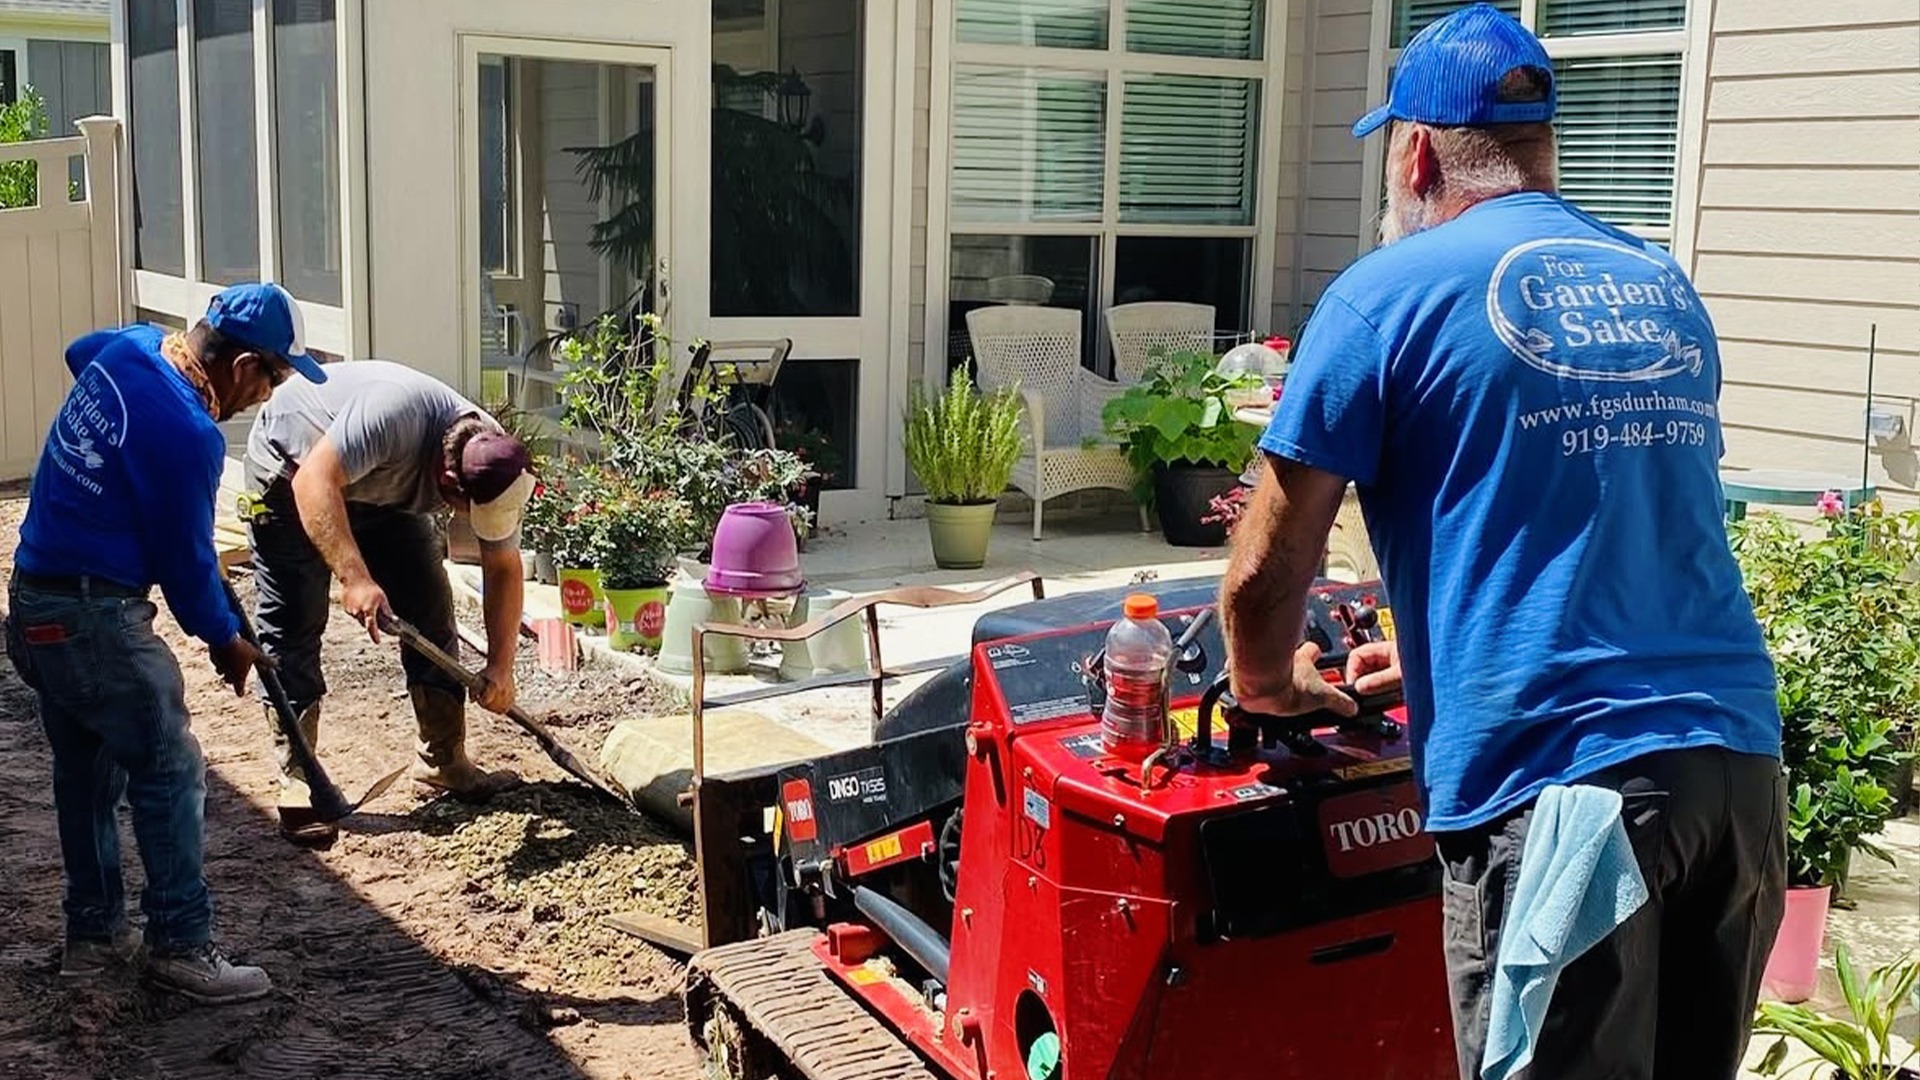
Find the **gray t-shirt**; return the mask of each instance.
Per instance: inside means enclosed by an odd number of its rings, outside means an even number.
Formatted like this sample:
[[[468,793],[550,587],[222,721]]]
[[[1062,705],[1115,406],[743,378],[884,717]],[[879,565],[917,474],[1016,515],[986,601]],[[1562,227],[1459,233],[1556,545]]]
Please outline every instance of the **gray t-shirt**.
[[[345,501],[429,513],[445,505],[437,484],[444,432],[459,416],[474,414],[493,422],[486,412],[437,379],[402,364],[378,360],[363,360],[327,365],[327,382],[317,385],[299,377],[287,380],[260,409],[249,434],[247,448],[248,475],[253,483],[262,487],[301,464],[323,436],[331,436],[350,481],[344,492]]]

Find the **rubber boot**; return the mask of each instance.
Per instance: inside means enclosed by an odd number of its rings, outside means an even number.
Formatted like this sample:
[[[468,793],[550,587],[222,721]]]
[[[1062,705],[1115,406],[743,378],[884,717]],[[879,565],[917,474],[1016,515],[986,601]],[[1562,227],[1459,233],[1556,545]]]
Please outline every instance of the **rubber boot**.
[[[313,821],[310,788],[304,772],[293,763],[291,745],[281,729],[272,706],[267,705],[267,718],[272,732],[276,760],[281,776],[276,805],[280,820],[280,831],[285,838],[302,845],[321,846],[330,844],[337,838],[338,830],[336,823]],[[298,718],[298,725],[309,747],[317,753],[321,702],[315,702]]]
[[[418,757],[412,775],[418,786],[435,792],[444,791],[465,802],[485,802],[495,795],[522,785],[521,777],[509,770],[488,772],[475,766],[466,755],[464,743],[466,714],[464,695],[426,686],[415,686],[410,691],[419,732]]]

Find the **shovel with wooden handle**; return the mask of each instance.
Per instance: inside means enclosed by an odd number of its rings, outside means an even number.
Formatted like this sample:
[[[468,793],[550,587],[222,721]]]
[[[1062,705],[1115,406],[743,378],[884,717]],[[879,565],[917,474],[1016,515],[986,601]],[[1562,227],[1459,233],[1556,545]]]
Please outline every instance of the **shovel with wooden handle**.
[[[516,705],[508,708],[503,715],[534,737],[548,757],[568,773],[630,809],[635,808],[625,791],[596,767],[581,759],[558,741],[551,731]],[[383,612],[380,617],[381,628],[392,634],[432,663],[461,682],[471,693],[478,694],[485,684],[480,675],[465,668],[457,659],[404,620]]]
[[[326,772],[306,738],[276,668],[264,662],[255,666],[277,725],[288,742],[291,762],[304,776],[309,795],[309,806],[278,806],[282,833],[295,840],[314,840],[331,837],[333,823],[347,817],[384,792],[406,772],[406,765],[377,780],[358,800],[348,802]],[[257,636],[242,602],[230,581],[222,578],[228,602],[238,622],[243,640],[258,648]]]

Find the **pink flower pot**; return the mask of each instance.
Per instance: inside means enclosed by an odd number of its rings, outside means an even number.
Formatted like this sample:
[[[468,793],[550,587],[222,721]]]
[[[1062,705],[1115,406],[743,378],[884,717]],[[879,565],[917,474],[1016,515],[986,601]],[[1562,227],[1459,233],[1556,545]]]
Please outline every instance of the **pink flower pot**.
[[[804,588],[796,535],[786,507],[772,502],[738,503],[727,507],[715,531],[706,586],[709,592],[741,597],[768,597],[794,594]]]
[[[1804,1002],[1813,996],[1818,986],[1819,962],[1824,950],[1824,932],[1832,891],[1830,885],[1817,888],[1789,888],[1786,894],[1785,912],[1763,976],[1762,996],[1788,1003]]]

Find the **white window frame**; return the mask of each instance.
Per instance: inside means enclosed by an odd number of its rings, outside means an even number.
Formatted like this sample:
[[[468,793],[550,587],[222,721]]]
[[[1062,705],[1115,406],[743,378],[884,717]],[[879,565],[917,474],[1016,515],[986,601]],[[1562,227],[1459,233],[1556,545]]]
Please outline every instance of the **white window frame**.
[[[1091,236],[1098,242],[1097,277],[1090,301],[1102,316],[1094,325],[1104,326],[1104,311],[1112,305],[1118,240],[1123,237],[1235,238],[1249,241],[1246,329],[1257,331],[1273,303],[1281,125],[1286,71],[1288,0],[1269,0],[1263,5],[1262,58],[1249,60],[1129,52],[1126,48],[1126,0],[1110,0],[1106,49],[1085,49],[958,42],[955,0],[932,0],[924,374],[943,379],[948,346],[952,238],[957,235],[1014,236]],[[1105,75],[1106,85],[1103,208],[1098,221],[954,224],[950,203],[953,150],[953,76],[958,65],[977,65]],[[1240,78],[1258,82],[1252,221],[1245,226],[1128,223],[1119,221],[1119,171],[1126,76],[1164,74]],[[1103,331],[1091,345],[1104,369],[1108,350]]]
[[[1677,231],[1681,209],[1681,174],[1690,123],[1687,96],[1691,88],[1686,77],[1691,46],[1690,28],[1697,14],[1689,2],[1686,22],[1680,28],[1540,38],[1549,57],[1554,60],[1604,57],[1671,56],[1681,64],[1682,78],[1676,120],[1676,155],[1671,216],[1667,227],[1623,226],[1624,231],[1658,243],[1669,244]],[[1374,0],[1370,27],[1371,41],[1367,99],[1370,106],[1386,99],[1387,73],[1397,62],[1402,49],[1390,47],[1394,0]],[[1385,137],[1365,140],[1362,175],[1364,188],[1361,199],[1368,223],[1373,221],[1384,197]],[[1529,28],[1538,27],[1541,0],[1521,0],[1520,21]],[[1359,237],[1357,254],[1367,254],[1377,243],[1377,230],[1366,226]]]
[[[335,20],[340,129],[342,304],[317,304],[295,296],[304,320],[308,347],[343,359],[367,355],[367,340],[363,236],[356,220],[364,197],[364,102],[360,87],[359,30],[363,0],[336,0]],[[200,247],[194,73],[193,0],[175,0],[180,106],[184,277],[131,267],[132,306],[192,323],[204,315],[208,303],[224,286],[203,280]],[[261,280],[277,280],[280,253],[278,236],[271,0],[252,0],[257,199]],[[129,118],[130,59],[126,47],[126,0],[115,0],[110,7],[114,111],[125,123]]]

